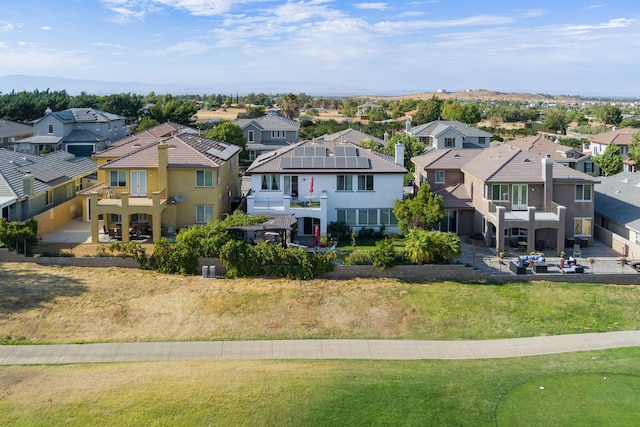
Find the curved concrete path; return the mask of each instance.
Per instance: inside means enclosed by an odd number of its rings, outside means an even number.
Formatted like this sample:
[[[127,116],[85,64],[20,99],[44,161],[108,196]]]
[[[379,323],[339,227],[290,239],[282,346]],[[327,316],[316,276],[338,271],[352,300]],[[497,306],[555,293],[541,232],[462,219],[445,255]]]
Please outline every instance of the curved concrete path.
[[[502,358],[541,355],[581,351],[640,346],[640,331],[623,331],[617,332],[566,335],[494,340],[464,341],[371,340],[275,340],[253,341],[183,342],[149,342],[82,344],[0,346],[0,365],[96,363],[107,362],[208,360],[291,359],[387,359],[398,360]]]

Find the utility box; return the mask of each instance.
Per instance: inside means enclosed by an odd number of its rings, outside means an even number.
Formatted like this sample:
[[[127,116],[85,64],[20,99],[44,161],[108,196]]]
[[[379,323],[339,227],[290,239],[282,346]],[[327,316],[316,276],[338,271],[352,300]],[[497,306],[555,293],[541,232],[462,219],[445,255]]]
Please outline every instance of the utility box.
[[[216,278],[215,271],[216,270],[215,265],[211,265],[210,267],[209,265],[209,278]]]
[[[206,266],[202,266],[202,278],[208,278],[208,269],[209,267],[205,265]]]

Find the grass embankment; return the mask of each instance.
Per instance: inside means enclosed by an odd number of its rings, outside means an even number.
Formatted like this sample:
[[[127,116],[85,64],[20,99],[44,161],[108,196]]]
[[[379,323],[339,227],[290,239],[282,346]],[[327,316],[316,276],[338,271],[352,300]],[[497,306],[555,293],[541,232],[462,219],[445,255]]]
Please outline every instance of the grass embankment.
[[[266,361],[180,362],[22,367],[0,367],[0,425],[66,425],[70,426],[153,425],[201,425],[222,426],[251,425],[321,426],[338,425],[361,426],[379,425],[488,426],[540,425],[551,426],[586,425],[627,426],[640,424],[636,398],[640,392],[640,349],[634,348],[525,358],[457,361]]]
[[[46,267],[28,263],[4,263],[0,272],[0,342],[64,343],[75,342],[337,338],[418,339],[486,339],[639,329],[640,325],[640,287],[542,282],[494,285],[442,282],[431,284],[406,283],[391,279],[337,281],[327,280],[299,281],[257,279],[253,280],[218,280],[165,275],[150,271],[112,268]]]

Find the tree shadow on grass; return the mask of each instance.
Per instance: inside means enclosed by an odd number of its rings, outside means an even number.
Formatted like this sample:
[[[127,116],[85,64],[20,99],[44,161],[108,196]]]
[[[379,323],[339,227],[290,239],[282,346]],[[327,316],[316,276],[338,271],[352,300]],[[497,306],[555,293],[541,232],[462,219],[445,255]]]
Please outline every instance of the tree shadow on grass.
[[[53,274],[44,273],[27,269],[5,269],[0,263],[0,318],[9,314],[42,307],[44,303],[52,302],[58,297],[70,297],[77,296],[86,291],[87,287],[78,280]]]

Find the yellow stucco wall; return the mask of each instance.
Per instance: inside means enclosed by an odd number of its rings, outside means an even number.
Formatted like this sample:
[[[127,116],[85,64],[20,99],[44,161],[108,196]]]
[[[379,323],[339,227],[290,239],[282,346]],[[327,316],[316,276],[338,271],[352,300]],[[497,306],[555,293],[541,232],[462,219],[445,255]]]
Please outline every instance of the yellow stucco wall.
[[[81,203],[81,198],[77,197],[33,217],[38,222],[38,238],[51,232],[70,221],[80,216],[82,208]]]

